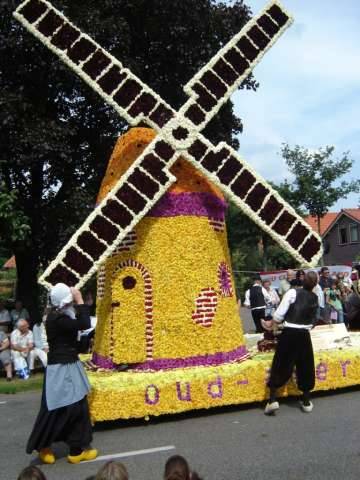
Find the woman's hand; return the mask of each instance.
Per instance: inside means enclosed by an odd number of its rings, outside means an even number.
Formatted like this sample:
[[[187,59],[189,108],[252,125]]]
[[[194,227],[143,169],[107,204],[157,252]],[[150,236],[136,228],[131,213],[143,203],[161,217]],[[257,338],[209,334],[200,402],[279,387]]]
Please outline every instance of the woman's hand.
[[[73,298],[74,303],[78,305],[83,304],[85,304],[84,303],[81,292],[77,289],[74,287],[70,287],[70,288]]]

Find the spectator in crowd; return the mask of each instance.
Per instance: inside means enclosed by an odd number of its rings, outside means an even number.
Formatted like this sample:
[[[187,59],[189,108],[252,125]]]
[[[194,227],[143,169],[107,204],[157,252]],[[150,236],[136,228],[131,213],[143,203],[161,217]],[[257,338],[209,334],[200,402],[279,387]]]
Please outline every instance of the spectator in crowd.
[[[271,414],[280,408],[276,398],[277,389],[286,384],[293,372],[294,366],[296,369],[297,383],[299,390],[303,392],[301,403],[302,410],[308,413],[312,411],[313,405],[310,399],[310,393],[315,384],[315,378],[314,357],[310,334],[310,330],[316,322],[316,314],[319,300],[313,290],[318,280],[317,272],[308,272],[304,277],[303,289],[290,289],[284,296],[278,308],[274,314],[274,322],[279,323],[284,322],[284,329],[279,338],[271,369],[268,385],[270,389],[270,398],[265,408],[265,414]]]
[[[201,480],[197,473],[193,471],[191,471],[188,463],[185,458],[179,455],[174,455],[168,459],[165,465],[164,480]]]
[[[25,468],[24,468],[20,474],[17,480],[46,480],[46,478],[42,471],[37,467],[35,466],[29,466]]]
[[[29,370],[29,366],[34,364],[34,355],[33,350],[34,346],[33,339],[33,335],[29,328],[28,322],[24,318],[17,321],[17,327],[11,334],[11,348],[15,371],[20,378],[24,379],[28,379],[30,374]]]
[[[342,297],[340,289],[338,287],[338,281],[333,279],[332,279],[330,284],[330,288],[326,288],[324,291],[326,299],[326,303],[330,308],[330,319],[332,323],[344,323],[344,318],[342,301]]]
[[[303,283],[305,275],[305,271],[303,270],[297,270],[296,275],[296,286],[297,288],[301,288],[303,285]]]
[[[29,314],[26,308],[23,307],[23,304],[21,300],[16,300],[14,309],[11,310],[10,314],[12,322],[13,327],[15,327],[17,323],[20,318],[29,321]]]
[[[322,267],[320,271],[319,284],[322,289],[323,290],[327,288],[330,288],[331,279],[330,276],[330,272],[328,267]]]
[[[266,301],[265,318],[268,319],[272,319],[273,313],[279,304],[280,303],[280,299],[275,289],[273,288],[272,288],[270,280],[266,280],[262,283],[264,288],[267,292],[269,297],[267,303]]]
[[[325,296],[324,292],[320,286],[318,282],[313,289],[313,293],[317,294],[318,300],[318,307],[316,316],[317,318],[317,322],[318,324],[322,324],[326,323],[324,316],[325,306]],[[316,274],[318,280],[319,282],[319,277],[317,272],[313,272]]]
[[[11,317],[8,310],[5,308],[5,304],[3,300],[1,298],[0,301],[0,331],[2,331],[6,333],[8,332],[8,329],[11,324]]]
[[[348,294],[351,292],[352,288],[352,283],[350,277],[345,277],[345,276],[344,272],[339,272],[337,276],[339,283],[339,287],[344,289],[345,293]]]
[[[264,330],[261,324],[261,320],[265,319],[265,315],[266,303],[271,301],[267,291],[263,287],[260,275],[256,275],[253,279],[253,283],[252,287],[248,290],[246,292],[244,305],[250,308],[252,316],[256,329],[256,333],[262,333]]]
[[[280,280],[279,294],[281,298],[292,286],[294,286],[296,279],[296,275],[294,271],[289,269],[286,273],[286,278]]]
[[[360,330],[360,265],[354,267],[354,269],[351,275],[352,285],[353,291],[347,298],[345,303],[347,315],[347,317],[349,324],[349,328],[352,330]]]
[[[34,353],[34,358],[37,357],[39,358],[43,366],[46,367],[47,365],[47,354],[49,350],[48,346],[46,330],[44,324],[40,318],[36,324],[35,322],[33,329]],[[30,370],[34,369],[34,364],[30,365]]]
[[[10,342],[8,336],[2,331],[0,331],[0,367],[1,365],[5,369],[7,381],[11,381],[12,379],[12,366],[11,359]]]
[[[128,480],[129,478],[128,473],[124,465],[119,462],[110,461],[103,465],[100,469],[96,475],[95,474],[94,480]]]

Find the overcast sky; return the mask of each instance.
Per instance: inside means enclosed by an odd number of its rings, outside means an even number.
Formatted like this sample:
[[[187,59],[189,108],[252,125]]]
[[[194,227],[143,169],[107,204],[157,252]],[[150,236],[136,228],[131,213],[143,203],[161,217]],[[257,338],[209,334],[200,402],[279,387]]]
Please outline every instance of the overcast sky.
[[[294,23],[265,55],[253,72],[260,84],[258,92],[240,91],[233,95],[237,115],[243,119],[244,131],[240,138],[240,152],[266,179],[278,182],[290,177],[284,162],[279,154],[282,143],[297,144],[314,149],[327,145],[334,145],[337,156],[349,150],[355,162],[352,171],[346,178],[360,178],[360,0],[282,0],[283,4],[295,18]],[[359,194],[351,194],[345,199],[340,200],[331,211],[359,206]],[[255,15],[267,3],[261,0],[245,0]]]

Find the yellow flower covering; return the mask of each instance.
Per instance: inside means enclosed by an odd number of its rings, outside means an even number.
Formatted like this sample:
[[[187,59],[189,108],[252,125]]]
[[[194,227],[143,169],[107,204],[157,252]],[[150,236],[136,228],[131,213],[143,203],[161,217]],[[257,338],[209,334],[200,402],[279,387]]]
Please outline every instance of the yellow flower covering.
[[[215,367],[201,367],[154,372],[99,372],[89,373],[92,390],[89,397],[91,413],[94,422],[99,421],[126,418],[155,416],[167,413],[177,413],[194,409],[209,408],[223,405],[242,404],[265,400],[267,396],[266,381],[271,364],[272,353],[258,354],[253,358],[240,363],[225,364]],[[360,384],[360,349],[346,348],[342,350],[329,350],[315,354],[316,391],[341,388]],[[283,396],[299,394],[292,379],[279,393]]]
[[[246,352],[234,291],[224,219],[225,202],[219,190],[189,164],[180,158],[171,169],[178,180],[135,229],[133,240],[126,250],[123,244],[115,254],[108,259],[100,275],[101,288],[97,300],[98,327],[96,332],[94,360],[99,366],[110,367],[121,364],[140,364],[146,361],[154,361],[148,368],[158,368],[202,364],[218,364],[224,361],[245,358]],[[133,162],[155,135],[152,130],[136,127],[119,139],[113,153],[98,198],[98,202],[108,193],[121,175],[130,168]]]
[[[264,400],[267,395],[266,382],[273,353],[259,354],[249,360],[244,343],[241,323],[237,309],[224,220],[225,203],[220,191],[181,158],[170,169],[178,180],[102,266],[98,274],[97,324],[93,362],[102,368],[88,374],[92,387],[89,398],[91,414],[94,421],[145,417],[223,405],[247,403]],[[344,350],[322,352],[316,355],[316,390],[325,390],[360,384],[360,355],[358,350],[348,348]],[[150,129],[135,128],[119,139],[112,155],[99,195],[99,201],[109,192],[120,176],[130,169],[133,162],[155,135]],[[297,394],[292,382],[282,390],[282,395]],[[124,363],[131,366],[127,371],[117,371]]]

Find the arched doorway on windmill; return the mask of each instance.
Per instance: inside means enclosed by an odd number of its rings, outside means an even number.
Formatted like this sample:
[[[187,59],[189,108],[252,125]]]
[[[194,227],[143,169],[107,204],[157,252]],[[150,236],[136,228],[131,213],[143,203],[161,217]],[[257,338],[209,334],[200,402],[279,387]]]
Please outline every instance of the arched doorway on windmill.
[[[135,260],[129,259],[118,264],[113,271],[111,283],[111,304],[110,327],[110,355],[113,362],[117,364],[122,363],[139,363],[153,359],[153,298],[152,281],[149,271],[140,263]]]

